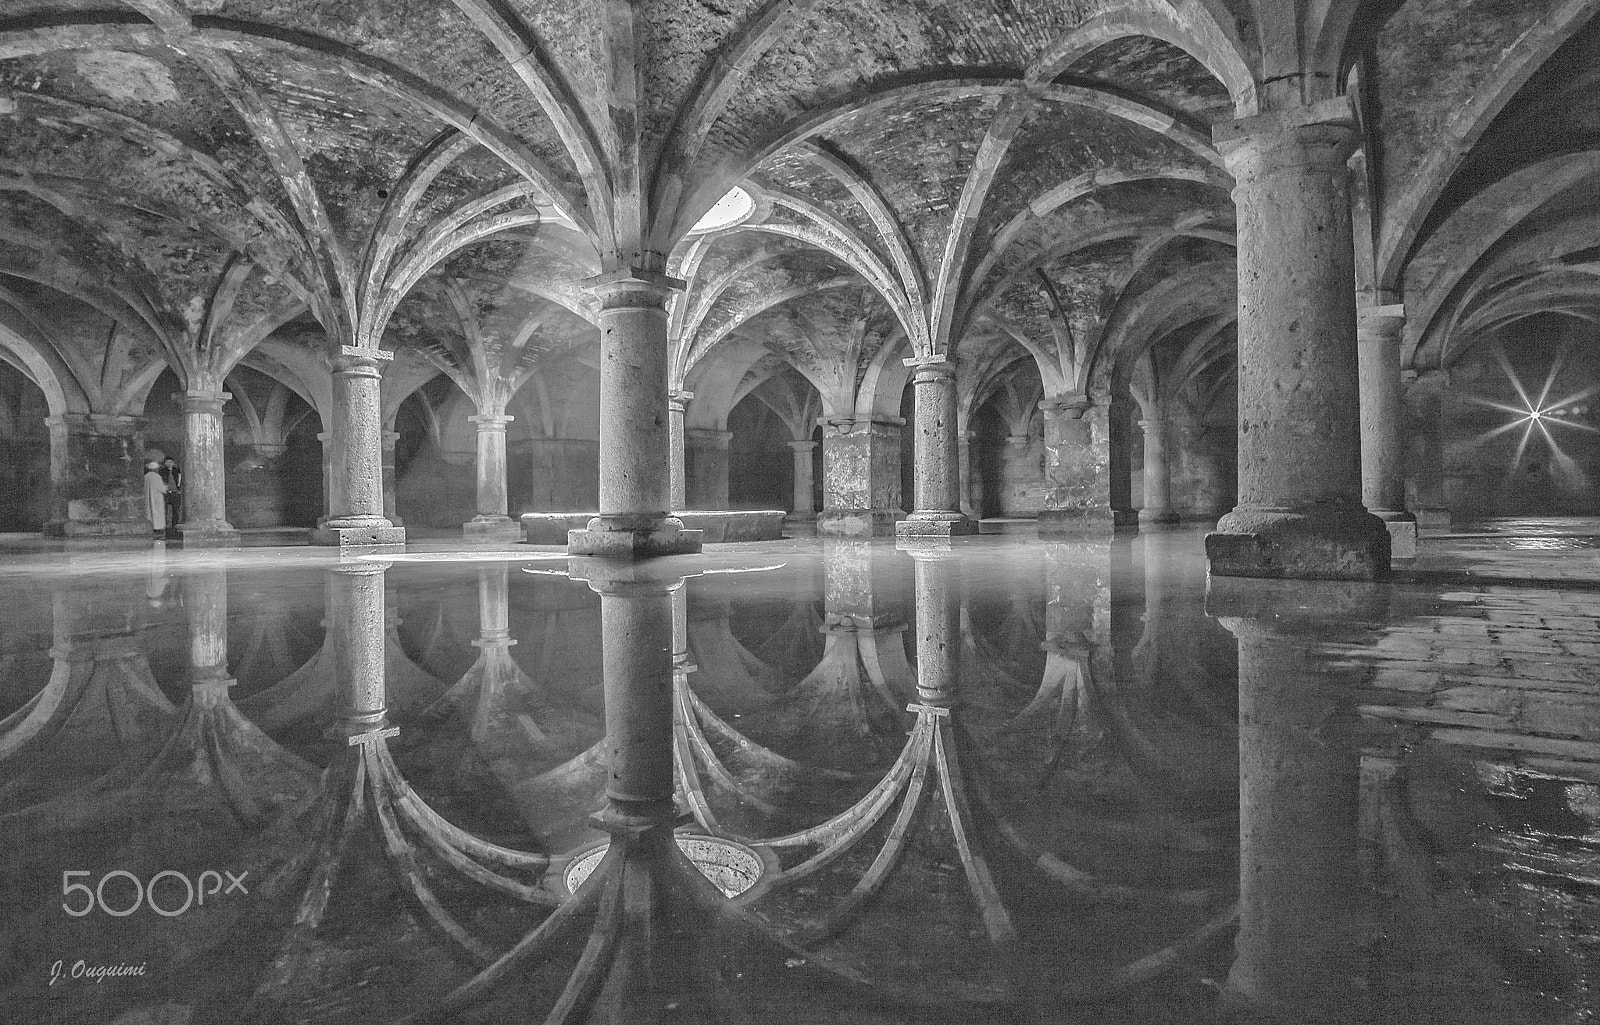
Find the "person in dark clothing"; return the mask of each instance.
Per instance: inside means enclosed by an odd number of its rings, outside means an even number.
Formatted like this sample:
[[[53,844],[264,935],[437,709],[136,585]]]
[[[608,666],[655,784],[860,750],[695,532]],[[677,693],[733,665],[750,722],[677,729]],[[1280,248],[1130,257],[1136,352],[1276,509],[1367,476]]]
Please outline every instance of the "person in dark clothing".
[[[160,472],[167,489],[165,496],[167,518],[166,522],[168,534],[177,535],[177,525],[182,521],[182,491],[183,473],[174,459],[168,456],[164,461]]]

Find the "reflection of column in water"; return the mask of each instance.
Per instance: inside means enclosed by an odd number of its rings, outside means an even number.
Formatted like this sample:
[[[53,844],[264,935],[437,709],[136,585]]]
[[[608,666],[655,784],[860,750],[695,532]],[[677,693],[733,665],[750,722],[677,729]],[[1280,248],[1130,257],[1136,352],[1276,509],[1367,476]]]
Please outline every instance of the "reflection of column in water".
[[[335,676],[341,696],[342,718],[338,731],[352,736],[378,729],[385,723],[386,701],[385,661],[386,616],[384,583],[385,563],[370,561],[348,561],[328,569],[328,627],[334,655]]]
[[[1350,671],[1333,666],[1316,649],[1344,624],[1381,611],[1382,592],[1367,584],[1296,584],[1213,577],[1206,608],[1237,638],[1239,663],[1240,865],[1241,907],[1237,957],[1228,979],[1229,995],[1243,1003],[1319,1020],[1344,1021],[1360,1019],[1365,971],[1358,847],[1359,754],[1353,729],[1357,720]]]
[[[935,544],[906,546],[904,550],[914,561],[916,620],[916,683],[919,703],[931,706],[947,708],[954,704],[959,683],[959,668],[961,601],[959,566],[956,553],[948,547]]]

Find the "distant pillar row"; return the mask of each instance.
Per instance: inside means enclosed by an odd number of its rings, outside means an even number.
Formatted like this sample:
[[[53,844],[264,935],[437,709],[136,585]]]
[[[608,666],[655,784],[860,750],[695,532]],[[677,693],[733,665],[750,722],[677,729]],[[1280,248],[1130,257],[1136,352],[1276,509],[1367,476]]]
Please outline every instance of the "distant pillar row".
[[[44,527],[44,534],[64,537],[149,536],[152,526],[145,509],[142,461],[144,419],[139,417],[82,413],[69,413],[48,418],[52,499],[51,517]]]
[[[869,418],[829,417],[818,420],[823,429],[824,506],[817,519],[819,534],[850,537],[891,536],[896,522],[902,518],[900,471],[900,436],[905,422],[897,417],[882,416]]]
[[[814,504],[813,456],[818,443],[808,440],[798,440],[786,443],[793,453],[793,489],[792,510],[788,519],[795,521],[811,521],[816,519]]]
[[[329,518],[312,533],[312,543],[343,546],[404,543],[404,531],[384,516],[383,423],[380,394],[381,364],[393,356],[381,350],[343,346],[333,365],[331,425],[331,475],[329,483]]]
[[[1138,515],[1139,523],[1155,525],[1176,523],[1179,518],[1171,506],[1171,472],[1168,441],[1169,424],[1165,415],[1159,413],[1140,422],[1144,439],[1144,501]]]
[[[1359,359],[1362,483],[1363,503],[1368,510],[1385,522],[1391,538],[1391,555],[1395,558],[1414,558],[1417,553],[1417,522],[1406,506],[1400,363],[1400,353],[1405,324],[1404,306],[1396,304],[1360,308],[1357,334]]]
[[[464,536],[491,539],[516,540],[521,537],[521,525],[508,515],[507,455],[506,426],[515,418],[499,411],[469,416],[469,421],[476,424],[476,516],[463,525]]]
[[[679,391],[668,394],[668,408],[670,443],[670,511],[679,511],[687,508],[686,441],[685,420],[687,403],[693,399],[693,393],[688,391]]]
[[[600,301],[598,319],[601,335],[599,513],[585,528],[569,532],[568,554],[629,559],[700,551],[702,532],[687,529],[669,512],[672,501],[672,441],[668,410],[668,298],[682,283],[660,274],[636,268],[607,273],[590,281],[590,288]]]
[[[1445,488],[1445,470],[1446,454],[1444,443],[1445,392],[1449,384],[1444,371],[1430,370],[1418,374],[1412,373],[1404,384],[1404,402],[1407,421],[1406,434],[1411,446],[1407,454],[1407,506],[1416,516],[1419,527],[1449,530],[1452,523]]]
[[[1347,161],[1356,141],[1349,101],[1343,98],[1307,108],[1274,112],[1217,126],[1213,136],[1237,185],[1233,194],[1238,216],[1239,390],[1238,503],[1205,541],[1211,572],[1216,575],[1371,580],[1389,575],[1389,531],[1362,507],[1353,243]]]
[[[961,509],[959,439],[954,365],[941,356],[906,360],[906,364],[914,368],[914,509],[906,519],[896,524],[895,531],[898,536],[949,537],[976,533],[977,526]]]
[[[232,396],[228,392],[191,389],[176,397],[184,417],[183,501],[182,521],[176,525],[186,546],[201,544],[236,544],[239,536],[226,518],[226,470],[224,452],[223,406]]]

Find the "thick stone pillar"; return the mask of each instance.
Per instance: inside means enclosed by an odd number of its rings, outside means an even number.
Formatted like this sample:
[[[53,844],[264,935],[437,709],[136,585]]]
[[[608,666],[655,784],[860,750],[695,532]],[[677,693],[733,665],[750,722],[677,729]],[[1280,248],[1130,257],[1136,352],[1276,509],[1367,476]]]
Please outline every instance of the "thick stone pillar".
[[[1087,401],[1048,399],[1040,404],[1044,425],[1044,501],[1038,516],[1039,534],[1110,533],[1115,524],[1110,492],[1110,434],[1106,407],[1093,405]]]
[[[224,391],[190,390],[176,397],[184,416],[183,501],[183,519],[176,525],[185,546],[238,544],[238,533],[226,518],[226,468],[224,458],[223,404],[233,396]]]
[[[1400,367],[1400,351],[1405,322],[1403,305],[1365,306],[1358,311],[1358,344],[1360,387],[1362,492],[1364,507],[1384,521],[1391,538],[1391,557],[1409,560],[1417,555],[1417,522],[1406,508]]]
[[[1138,515],[1139,523],[1146,525],[1166,525],[1178,522],[1179,517],[1171,506],[1171,468],[1168,453],[1168,423],[1165,415],[1158,415],[1140,422],[1144,441],[1144,501]]]
[[[227,570],[220,568],[189,570],[183,577],[184,607],[188,627],[190,682],[193,687],[214,689],[224,694],[236,681],[231,677],[228,664],[228,623]]]
[[[710,509],[727,509],[729,505],[730,448],[733,432],[700,428],[687,428],[683,434],[686,453],[686,508],[699,510]]]
[[[402,526],[403,522],[397,513],[396,496],[397,472],[397,445],[400,435],[397,431],[385,429],[381,436],[382,446],[382,479],[383,515],[395,526]]]
[[[1239,327],[1239,502],[1205,541],[1211,572],[1216,575],[1371,580],[1389,575],[1389,532],[1360,505],[1360,454],[1354,263],[1347,160],[1356,140],[1348,100],[1342,98],[1311,107],[1270,113],[1217,126],[1213,135],[1237,184]]]
[[[506,426],[515,418],[502,413],[490,413],[473,415],[467,419],[476,424],[476,516],[463,525],[463,534],[468,537],[517,541],[521,536],[521,524],[508,516]]]
[[[1186,514],[1202,519],[1217,519],[1231,509],[1235,502],[1235,486],[1228,468],[1227,453],[1218,450],[1222,434],[1227,433],[1226,441],[1230,448],[1234,445],[1231,429],[1215,428],[1197,420],[1178,425],[1178,449],[1184,472],[1184,496],[1187,503],[1179,507],[1180,519]]]
[[[44,534],[69,538],[121,536],[149,539],[153,527],[145,507],[142,460],[144,419],[130,416],[71,413],[45,420],[50,433],[51,515],[43,530]]]
[[[813,522],[817,518],[814,506],[813,455],[818,443],[808,440],[787,442],[793,454],[793,488],[792,511],[785,519],[795,522]]]
[[[1360,873],[1360,755],[1357,696],[1366,668],[1331,663],[1319,649],[1326,642],[1371,643],[1360,622],[1383,621],[1383,590],[1360,584],[1301,584],[1212,578],[1205,606],[1238,641],[1240,861],[1240,923],[1235,960],[1227,980],[1226,999],[1290,1021],[1365,1022],[1368,933]]]
[[[684,529],[680,520],[671,516],[671,437],[668,408],[668,330],[667,299],[680,282],[649,271],[626,269],[591,278],[590,285],[601,304],[598,318],[601,334],[599,513],[584,529],[569,532],[568,554],[632,559],[700,551],[703,532]]]
[[[818,533],[856,537],[893,535],[895,522],[902,518],[900,486],[900,433],[905,422],[893,416],[868,419],[823,418],[824,507],[818,517]]]
[[[668,407],[670,434],[670,511],[680,511],[688,508],[687,485],[685,417],[687,403],[693,399],[693,393],[688,391],[677,391],[669,394]]]
[[[914,382],[915,411],[913,428],[915,484],[914,511],[895,526],[897,536],[950,537],[977,533],[977,525],[961,509],[957,400],[954,364],[940,357],[907,359],[906,364],[915,369]]]
[[[332,384],[330,518],[311,533],[312,544],[348,546],[404,543],[404,528],[395,527],[384,515],[382,434],[383,426],[380,392],[381,362],[393,356],[380,350],[344,346],[334,362]]]
[[[1407,508],[1412,510],[1420,527],[1448,531],[1451,527],[1451,516],[1446,495],[1445,482],[1446,453],[1444,443],[1445,406],[1444,397],[1449,381],[1443,371],[1431,370],[1418,374],[1411,372],[1404,390],[1409,446],[1406,455]]]

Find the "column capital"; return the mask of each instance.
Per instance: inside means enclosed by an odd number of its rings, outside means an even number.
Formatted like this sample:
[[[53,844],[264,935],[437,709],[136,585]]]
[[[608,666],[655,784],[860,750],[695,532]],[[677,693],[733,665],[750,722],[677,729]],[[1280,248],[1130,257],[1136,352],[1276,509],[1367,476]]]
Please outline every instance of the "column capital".
[[[1412,392],[1429,391],[1441,391],[1450,385],[1450,375],[1448,371],[1439,369],[1422,369],[1409,368],[1401,371],[1401,380],[1403,387]]]
[[[353,376],[381,377],[381,364],[394,361],[393,352],[372,347],[341,345],[332,360],[332,368],[335,373]]]
[[[684,280],[639,267],[625,267],[603,273],[580,283],[600,301],[602,310],[633,308],[663,308],[674,292],[683,290],[688,286]]]
[[[1342,171],[1357,143],[1357,122],[1349,97],[1337,97],[1313,104],[1272,111],[1215,125],[1212,132],[1214,143],[1223,156],[1228,170],[1240,185],[1271,177],[1286,170],[1301,168]]]
[[[945,354],[932,354],[906,358],[902,364],[915,371],[914,379],[917,384],[940,382],[954,379],[956,372],[955,364]]]
[[[505,431],[508,423],[513,422],[516,417],[502,413],[468,415],[467,421],[477,424],[478,431]]]
[[[791,450],[797,453],[809,453],[815,450],[818,443],[811,440],[794,440],[786,443]]]
[[[731,431],[702,428],[686,428],[684,432],[686,444],[698,448],[725,450],[730,446],[733,435]]]
[[[1357,310],[1358,340],[1390,340],[1399,337],[1405,326],[1406,316],[1404,305],[1396,303],[1387,305],[1358,305]]]
[[[1066,397],[1048,397],[1040,401],[1039,408],[1046,419],[1065,418],[1079,421],[1095,403],[1086,395]]]
[[[183,413],[188,414],[208,413],[214,415],[221,415],[223,405],[234,397],[229,392],[191,389],[173,396]]]
[[[130,436],[143,429],[146,423],[146,417],[121,414],[108,414],[68,412],[58,416],[46,417],[44,423],[50,427],[61,427],[84,434],[124,437]]]
[[[686,390],[677,390],[668,393],[668,403],[669,411],[677,413],[684,412],[687,404],[694,398],[694,392]]]

